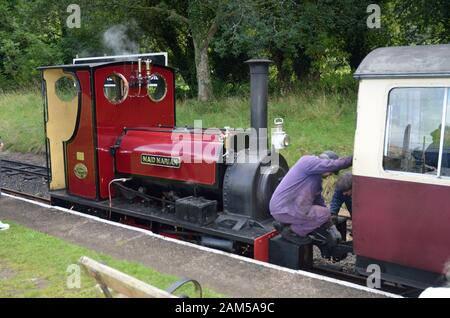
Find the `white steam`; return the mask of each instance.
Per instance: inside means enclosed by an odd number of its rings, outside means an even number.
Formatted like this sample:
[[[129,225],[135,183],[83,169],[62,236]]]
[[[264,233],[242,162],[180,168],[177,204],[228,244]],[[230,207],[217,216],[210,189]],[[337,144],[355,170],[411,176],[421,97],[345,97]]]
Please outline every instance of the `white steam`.
[[[114,25],[104,32],[103,37],[103,42],[104,46],[112,50],[113,54],[116,55],[135,54],[139,52],[139,45],[134,41],[129,39],[128,34],[127,36],[128,27],[124,25],[120,24],[118,25]]]

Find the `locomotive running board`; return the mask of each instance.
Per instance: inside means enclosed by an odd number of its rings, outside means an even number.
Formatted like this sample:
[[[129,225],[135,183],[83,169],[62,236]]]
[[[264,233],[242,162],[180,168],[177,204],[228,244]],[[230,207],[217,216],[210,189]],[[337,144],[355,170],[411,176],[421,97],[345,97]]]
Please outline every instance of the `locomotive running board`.
[[[70,195],[63,190],[59,191],[50,191],[51,205],[72,209],[83,213],[92,215],[107,219],[111,216],[127,216],[142,220],[154,222],[164,225],[172,226],[177,228],[236,242],[250,245],[254,247],[254,258],[260,260],[268,260],[268,240],[276,234],[272,226],[272,220],[257,222],[257,225],[243,228],[238,230],[233,226],[229,228],[213,223],[206,225],[201,225],[180,220],[173,214],[164,211],[160,208],[153,207],[140,203],[130,203],[129,201],[119,198],[112,199],[112,205],[110,208],[108,200],[102,201],[93,201]],[[219,220],[227,216],[227,214],[219,213]],[[230,215],[230,219],[235,219],[237,215]]]

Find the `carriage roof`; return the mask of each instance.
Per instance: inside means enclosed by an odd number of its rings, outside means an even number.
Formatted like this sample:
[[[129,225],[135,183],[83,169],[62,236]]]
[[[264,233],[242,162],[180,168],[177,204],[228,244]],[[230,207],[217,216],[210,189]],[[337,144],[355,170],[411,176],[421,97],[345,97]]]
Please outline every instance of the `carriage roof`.
[[[450,44],[444,45],[429,45],[409,46],[389,47],[376,49],[367,55],[355,72],[354,77],[358,79],[369,78],[388,78],[405,77],[409,78],[420,77],[450,77]]]

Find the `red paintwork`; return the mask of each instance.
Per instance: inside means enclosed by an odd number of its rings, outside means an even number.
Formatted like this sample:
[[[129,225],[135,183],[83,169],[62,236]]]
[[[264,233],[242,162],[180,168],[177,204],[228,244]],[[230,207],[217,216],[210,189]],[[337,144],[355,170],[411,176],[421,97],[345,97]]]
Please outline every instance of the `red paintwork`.
[[[353,226],[354,248],[356,255],[368,257],[377,260],[395,263],[401,265],[434,272],[441,273],[445,264],[450,258],[450,187],[365,177],[353,176]]]
[[[168,233],[162,232],[160,232],[159,235],[170,238],[180,240],[180,236],[175,234]]]
[[[269,260],[269,242],[271,238],[275,237],[279,233],[275,230],[272,231],[259,237],[254,240],[254,259],[261,261],[268,262]]]
[[[126,135],[122,137],[121,143],[116,155],[116,166],[117,172],[128,174],[154,177],[195,183],[207,185],[214,185],[216,182],[217,162],[222,152],[223,143],[219,141],[217,135],[195,134],[188,132],[183,133],[168,131],[132,131],[127,131]],[[169,157],[179,157],[181,160],[180,168],[163,167],[141,164],[141,154],[147,154],[164,156]]]
[[[149,226],[144,225],[136,223],[136,220],[133,218],[129,217],[125,217],[120,220],[120,223],[135,227],[143,229],[150,231],[151,231],[151,227]]]
[[[95,159],[94,150],[95,152],[94,141],[92,111],[91,93],[90,84],[90,76],[89,71],[82,70],[75,73],[79,81],[82,94],[81,97],[81,106],[79,110],[79,125],[77,130],[71,140],[67,142],[66,153],[66,161],[68,181],[68,193],[86,198],[92,199],[96,199],[96,182]],[[88,169],[88,173],[86,178],[81,180],[74,175],[74,168],[77,163],[83,163]],[[78,161],[76,157],[77,152],[84,152],[84,161]]]
[[[108,198],[108,183],[114,178],[113,167],[113,162],[110,152],[110,148],[115,142],[117,138],[122,132],[124,127],[155,127],[159,125],[174,127],[175,123],[174,102],[174,75],[173,70],[157,66],[152,66],[152,73],[158,73],[166,78],[167,86],[167,93],[165,97],[161,102],[155,103],[146,96],[146,90],[142,88],[141,97],[129,97],[137,94],[137,88],[130,90],[129,95],[123,103],[116,105],[110,103],[104,95],[103,89],[103,85],[107,77],[115,72],[124,75],[128,80],[137,70],[137,63],[134,63],[132,67],[131,64],[115,66],[108,66],[97,69],[94,74],[95,82],[96,119],[97,129],[99,181],[100,187],[100,198]]]

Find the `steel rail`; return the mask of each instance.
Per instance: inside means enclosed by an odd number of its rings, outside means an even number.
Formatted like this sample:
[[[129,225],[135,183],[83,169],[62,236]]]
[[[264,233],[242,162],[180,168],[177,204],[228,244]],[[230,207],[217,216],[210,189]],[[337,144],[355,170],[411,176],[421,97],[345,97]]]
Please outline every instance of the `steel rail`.
[[[344,272],[331,268],[331,266],[323,265],[314,265],[310,272],[333,278],[345,281],[359,285],[363,286],[367,286],[367,277],[360,275],[349,273]],[[406,297],[417,297],[423,290],[414,287],[402,285],[397,284],[386,281],[381,281],[381,285],[379,290]]]
[[[18,172],[19,174],[28,175],[32,175],[41,177],[46,178],[48,177],[48,170],[46,167],[42,166],[25,163],[17,161],[6,160],[2,160],[0,161],[5,164],[0,164],[1,169],[3,172],[12,171]]]

